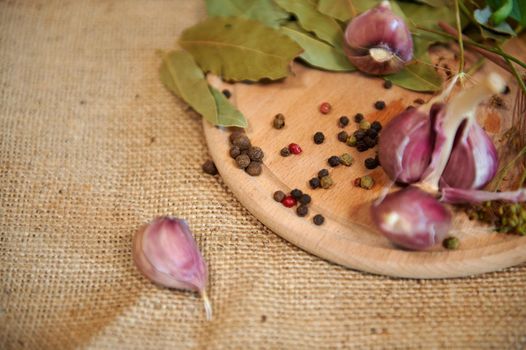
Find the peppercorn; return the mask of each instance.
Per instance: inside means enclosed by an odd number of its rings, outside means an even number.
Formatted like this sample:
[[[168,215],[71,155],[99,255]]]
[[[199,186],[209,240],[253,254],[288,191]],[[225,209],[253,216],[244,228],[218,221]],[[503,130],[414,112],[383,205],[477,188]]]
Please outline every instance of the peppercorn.
[[[340,132],[339,132],[337,136],[338,140],[342,142],[346,142],[349,136],[347,132],[343,131],[342,131]]]
[[[235,159],[235,158],[241,154],[240,148],[236,146],[232,146],[230,149],[229,153],[231,157]]]
[[[319,178],[315,177],[316,178],[313,178],[309,180],[309,184],[312,189],[316,189],[316,188],[320,187],[320,182]]]
[[[248,174],[252,176],[259,176],[262,172],[262,163],[258,161],[252,161],[245,169]]]
[[[415,104],[419,104],[421,105],[425,103],[425,102],[422,98],[418,98],[413,101]]]
[[[264,158],[264,154],[261,148],[259,147],[250,147],[248,150],[247,154],[253,162],[254,161],[260,161]]]
[[[376,168],[379,165],[377,159],[375,158],[366,158],[364,162],[366,168],[371,170]]]
[[[390,89],[392,86],[393,85],[391,81],[387,80],[385,80],[383,86],[386,89]]]
[[[223,90],[222,91],[223,94],[228,100],[231,96],[231,92],[229,90],[225,89]]]
[[[356,123],[360,123],[364,118],[363,114],[361,113],[357,113],[356,115],[355,113],[354,120]]]
[[[299,201],[300,203],[305,205],[310,203],[312,199],[310,195],[306,194],[303,194],[299,199]]]
[[[280,154],[281,156],[286,157],[290,155],[291,154],[289,148],[287,147],[285,147],[280,150]]]
[[[326,189],[330,188],[333,184],[333,182],[332,178],[328,175],[327,176],[321,177],[320,180],[320,184],[322,188]]]
[[[290,208],[296,205],[297,204],[297,200],[293,197],[289,195],[284,198],[281,203],[286,207]]]
[[[366,135],[365,131],[363,130],[356,130],[353,134],[355,137],[357,141],[362,140]]]
[[[339,126],[343,128],[344,127],[346,127],[349,123],[349,118],[346,116],[341,116],[339,119]]]
[[[329,171],[326,169],[321,169],[318,173],[318,178],[322,179],[321,178],[329,175]]]
[[[376,143],[375,139],[372,138],[368,136],[365,136],[363,140],[363,143],[364,141],[366,145],[370,148],[374,147],[376,144]]]
[[[288,146],[290,153],[297,155],[303,152],[301,148],[298,144],[294,143],[292,143]]]
[[[380,132],[382,130],[382,126],[380,122],[378,121],[373,121],[375,122],[371,123],[371,129],[376,130],[374,131]]]
[[[357,141],[356,145],[356,149],[360,152],[364,152],[368,150],[369,148],[369,146],[362,140],[358,141]]]
[[[460,245],[460,241],[457,237],[451,236],[443,240],[442,244],[444,248],[448,249],[449,250],[454,250],[458,249]]]
[[[211,160],[206,160],[202,165],[202,169],[205,173],[210,175],[214,175],[218,174],[218,171],[213,161]]]
[[[323,224],[325,220],[323,216],[320,214],[318,214],[313,217],[313,223],[318,226]]]
[[[303,192],[301,190],[297,189],[293,189],[291,192],[291,196],[295,198],[297,200],[299,200],[303,194]]]
[[[366,135],[373,139],[377,137],[378,135],[377,131],[371,128],[366,131]]]
[[[241,151],[250,149],[251,143],[249,139],[246,135],[239,135],[232,141],[233,145],[239,147],[239,148]]]
[[[384,101],[379,100],[374,103],[374,107],[378,110],[382,110],[384,109],[386,105]]]
[[[242,135],[244,135],[244,131],[240,130],[235,130],[237,131],[234,131],[230,134],[229,139],[230,143],[233,143],[236,138]]]
[[[337,156],[331,156],[328,160],[328,164],[332,167],[336,167],[340,165],[340,158]]]
[[[359,187],[369,190],[370,189],[374,186],[374,180],[371,176],[367,175],[364,176],[360,178],[359,179]]]
[[[510,90],[511,91],[509,86],[507,85],[506,84],[504,91],[501,93],[505,95],[509,94]]]
[[[323,102],[319,107],[319,111],[323,114],[327,114],[331,112],[332,106],[327,102]]]
[[[308,213],[308,207],[305,205],[301,205],[297,207],[296,212],[298,216],[303,217],[307,215]]]
[[[279,113],[275,115],[273,122],[273,127],[276,129],[282,129],[285,125],[285,118],[283,114]]]
[[[317,144],[322,144],[324,141],[325,137],[323,133],[321,132],[316,132],[313,137],[314,143]]]
[[[354,135],[350,135],[352,136],[349,136],[346,142],[347,145],[351,147],[355,147],[357,142],[357,140],[355,136]]]
[[[340,160],[341,164],[342,164],[348,167],[352,165],[354,161],[354,159],[349,153],[345,153],[340,156]]]
[[[276,202],[282,202],[286,195],[283,191],[277,190],[279,191],[274,192],[273,197]]]
[[[248,167],[248,166],[251,162],[249,156],[245,154],[241,154],[235,158],[236,162],[239,168],[244,169]]]
[[[370,127],[370,123],[366,120],[365,119],[363,120],[359,123],[359,127],[360,129],[365,131],[369,129]]]

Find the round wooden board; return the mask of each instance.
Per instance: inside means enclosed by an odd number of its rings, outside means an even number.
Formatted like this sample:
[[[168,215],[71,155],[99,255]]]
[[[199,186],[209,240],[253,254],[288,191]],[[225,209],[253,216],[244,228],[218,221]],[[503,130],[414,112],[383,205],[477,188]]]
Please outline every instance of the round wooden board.
[[[279,83],[267,84],[226,84],[212,78],[211,83],[219,88],[228,88],[232,93],[231,100],[250,121],[246,131],[253,144],[262,148],[265,153],[263,174],[254,178],[240,170],[229,156],[229,135],[231,130],[215,127],[204,121],[204,129],[210,153],[224,181],[243,205],[257,218],[277,234],[306,251],[328,260],[351,268],[384,275],[413,278],[447,278],[465,276],[497,270],[526,261],[526,237],[493,233],[484,226],[478,226],[468,220],[463,212],[456,212],[453,234],[461,239],[461,249],[454,251],[447,251],[438,245],[430,251],[422,252],[406,251],[394,246],[376,230],[371,221],[370,206],[388,180],[381,168],[370,171],[364,168],[363,160],[374,155],[374,149],[361,153],[337,140],[337,133],[342,130],[336,123],[341,115],[348,115],[352,122],[344,129],[350,133],[358,127],[351,119],[359,111],[370,121],[378,120],[384,123],[418,98],[429,99],[429,95],[418,94],[396,87],[387,90],[383,88],[381,80],[369,78],[357,73],[332,73],[306,68],[297,64],[293,68],[294,75]],[[307,218],[298,217],[293,209],[287,208],[273,200],[272,195],[277,190],[289,191],[294,188],[298,188],[310,194],[313,200]],[[330,189],[309,189],[308,182],[321,168],[328,168],[335,183]],[[482,120],[489,131],[498,131],[500,118],[512,110],[485,108]],[[339,155],[349,152],[356,160],[351,167],[330,168],[326,163],[330,155]],[[369,172],[377,182],[373,190],[369,190],[353,187],[353,179]],[[283,158],[278,151],[292,142],[300,144],[304,153]],[[286,127],[280,131],[272,128],[273,116],[282,112],[286,117]],[[329,101],[333,107],[331,114],[323,115],[317,109],[322,101]],[[326,136],[325,143],[316,146],[311,138],[316,131],[322,131]],[[319,212],[327,219],[324,225],[318,227],[312,223],[312,217]],[[384,100],[388,107],[377,112],[372,105],[378,100]],[[511,105],[511,96],[504,101]]]

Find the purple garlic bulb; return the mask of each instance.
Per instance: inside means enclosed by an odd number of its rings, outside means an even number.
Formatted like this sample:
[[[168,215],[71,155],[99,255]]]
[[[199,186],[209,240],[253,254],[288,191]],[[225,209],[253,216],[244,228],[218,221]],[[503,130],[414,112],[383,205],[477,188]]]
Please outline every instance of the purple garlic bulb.
[[[433,148],[433,137],[430,117],[425,113],[414,108],[406,110],[391,120],[383,129],[379,139],[379,149],[378,154],[380,163],[388,176],[394,181],[405,183],[413,183],[419,180],[429,164]]]
[[[388,1],[384,1],[377,6],[364,12],[351,20],[347,27],[344,35],[345,43],[345,50],[349,60],[354,65],[361,71],[369,74],[378,75],[383,75],[397,72],[404,68],[405,64],[413,58],[413,43],[410,31],[403,19],[394,14]]]
[[[468,131],[463,131],[453,148],[446,167],[442,175],[441,181],[441,185],[457,188],[470,189],[480,189],[495,177],[498,167],[498,153],[492,141],[483,129],[478,123],[472,122]]]
[[[413,250],[422,250],[427,249],[440,242],[446,237],[451,225],[451,213],[436,198],[428,193],[423,191],[416,187],[407,187],[407,188],[388,194],[381,203],[372,206],[372,212],[373,220],[380,230],[389,240],[398,245]]]

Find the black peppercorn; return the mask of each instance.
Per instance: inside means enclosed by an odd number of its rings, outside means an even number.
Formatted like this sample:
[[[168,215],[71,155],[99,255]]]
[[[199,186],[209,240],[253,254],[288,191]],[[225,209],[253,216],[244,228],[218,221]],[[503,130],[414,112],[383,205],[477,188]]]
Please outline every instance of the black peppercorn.
[[[302,204],[304,204],[305,205],[310,203],[311,201],[311,196],[307,194],[303,194],[299,199],[298,201]]]
[[[366,131],[366,135],[373,139],[377,137],[378,134],[377,131],[371,128]]]
[[[376,144],[376,143],[375,139],[372,138],[368,136],[365,136],[363,140],[368,147],[371,148],[375,146]]]
[[[217,168],[212,160],[208,160],[203,163],[202,168],[203,172],[204,172],[210,175],[214,175],[218,174]]]
[[[346,127],[349,123],[349,118],[346,116],[341,116],[339,119],[339,126],[343,128],[344,127]]]
[[[323,216],[320,214],[318,214],[313,217],[313,221],[315,225],[319,225],[318,226],[323,224],[325,220]]]
[[[321,169],[318,173],[318,177],[321,178],[329,175],[329,171],[326,169]]]
[[[375,158],[366,158],[364,162],[366,168],[371,170],[376,168],[379,165],[377,159]]]
[[[264,154],[261,148],[259,147],[250,147],[248,150],[247,154],[253,162],[254,161],[260,161],[264,158]]]
[[[291,192],[291,196],[295,198],[297,200],[299,200],[303,194],[303,192],[301,190],[297,189],[293,189]]]
[[[241,154],[235,158],[236,162],[239,168],[244,169],[248,167],[251,162],[249,156],[245,154]]]
[[[281,202],[286,196],[286,195],[283,191],[277,190],[279,191],[274,192],[273,197],[276,202]]]
[[[258,161],[252,161],[245,169],[248,174],[252,176],[259,176],[262,172],[262,163]]]
[[[366,135],[365,131],[360,129],[358,130],[357,130],[352,134],[355,136],[356,140],[362,140]]]
[[[309,184],[312,189],[316,189],[316,188],[320,187],[320,182],[319,178],[315,177],[316,178],[313,178],[309,180]]]
[[[337,156],[332,156],[328,159],[328,163],[331,167],[335,167],[340,165],[340,158]]]
[[[235,159],[235,158],[241,154],[240,148],[236,146],[232,146],[230,149],[229,153],[231,157]]]
[[[379,100],[374,103],[374,107],[378,110],[383,110],[385,107],[386,106],[384,101]]]
[[[380,122],[379,121],[375,121],[371,123],[371,129],[376,130],[374,131],[380,132],[382,130],[382,126]]]
[[[286,157],[290,155],[290,151],[288,147],[285,147],[280,150],[280,155],[284,157]]]
[[[234,144],[232,145],[239,147],[239,148],[241,151],[250,149],[251,143],[249,139],[246,135],[240,135],[234,139],[232,143]]]
[[[305,205],[301,205],[297,207],[296,211],[298,216],[303,217],[307,215],[308,213],[308,207]]]
[[[320,144],[324,142],[325,137],[323,133],[321,132],[316,132],[313,137],[315,145],[316,144]]]
[[[356,123],[360,123],[364,118],[364,117],[362,113],[358,113],[354,116],[354,120]]]
[[[390,89],[392,86],[393,85],[391,81],[387,80],[385,80],[383,86],[386,89]]]
[[[225,89],[223,90],[222,91],[223,94],[228,100],[231,96],[231,92],[229,90]]]
[[[369,148],[366,143],[362,140],[356,142],[356,148],[359,152],[363,152],[368,150]]]
[[[346,142],[349,136],[347,132],[343,131],[341,131],[337,136],[338,140],[342,142]]]

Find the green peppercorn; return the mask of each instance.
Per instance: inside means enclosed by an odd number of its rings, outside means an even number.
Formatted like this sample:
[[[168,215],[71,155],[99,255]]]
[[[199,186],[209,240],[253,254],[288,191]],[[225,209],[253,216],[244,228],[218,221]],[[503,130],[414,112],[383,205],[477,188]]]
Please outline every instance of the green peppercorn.
[[[351,147],[355,147],[357,142],[356,136],[352,135],[351,136],[350,135],[346,141],[346,144]]]
[[[262,163],[258,161],[253,161],[249,163],[245,170],[250,176],[259,176],[262,172]]]
[[[252,147],[249,148],[247,154],[253,162],[254,161],[262,161],[263,157],[264,159],[264,154],[261,148],[252,146]]]
[[[323,224],[325,220],[323,216],[324,215],[318,214],[313,217],[313,221],[315,225],[319,225],[318,226]]]
[[[341,164],[342,164],[348,167],[352,165],[354,161],[354,159],[349,153],[345,153],[340,156],[340,160]]]
[[[371,125],[368,121],[364,119],[365,120],[362,120],[359,124],[359,128],[364,131],[369,129]]]
[[[443,247],[449,250],[454,250],[458,249],[460,245],[460,241],[457,237],[451,236],[445,239],[444,239],[442,243]]]
[[[285,147],[280,150],[280,154],[282,157],[286,157],[290,155],[291,154],[289,148],[287,147]]]
[[[308,213],[308,207],[305,205],[301,205],[297,207],[296,211],[298,216],[303,217],[307,215]]]
[[[374,186],[375,183],[373,178],[371,176],[367,175],[361,177],[359,183],[359,187],[369,190],[370,189]]]
[[[332,179],[328,174],[327,176],[321,177],[320,180],[320,184],[322,188],[327,189],[331,187],[334,183]]]
[[[239,168],[244,169],[248,167],[251,162],[251,161],[248,155],[244,154],[241,154],[235,158],[236,162]]]

